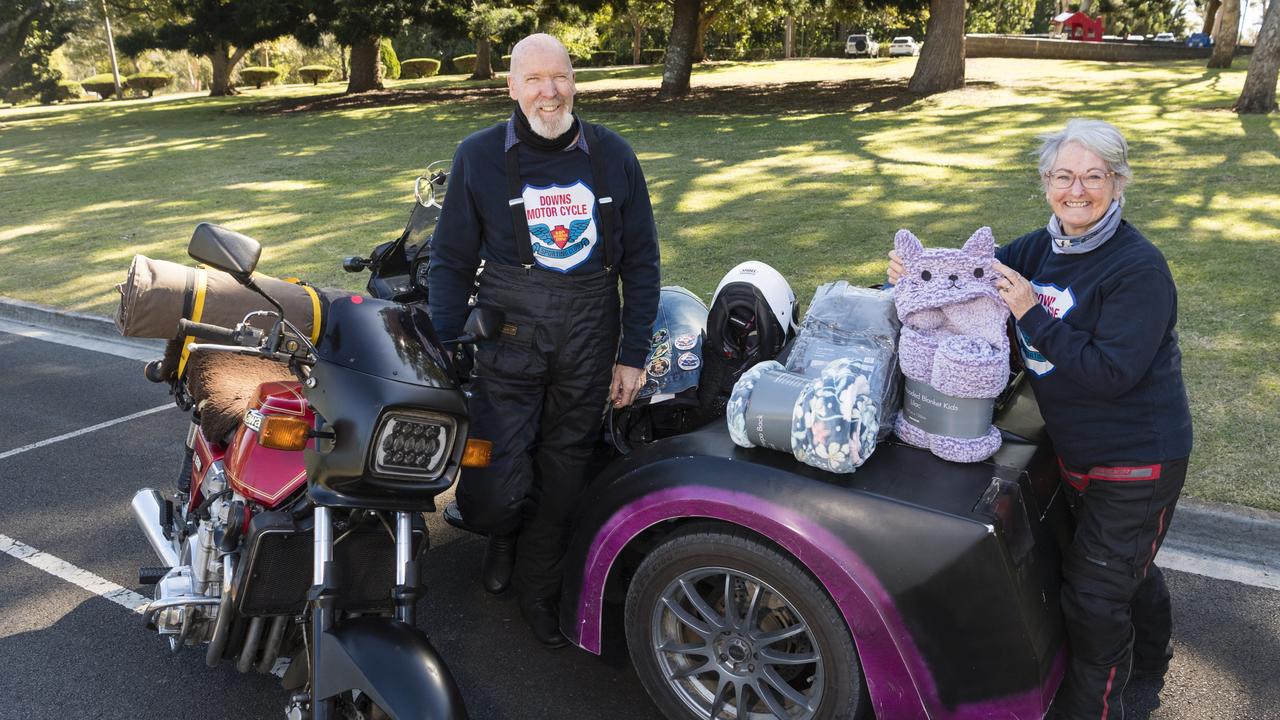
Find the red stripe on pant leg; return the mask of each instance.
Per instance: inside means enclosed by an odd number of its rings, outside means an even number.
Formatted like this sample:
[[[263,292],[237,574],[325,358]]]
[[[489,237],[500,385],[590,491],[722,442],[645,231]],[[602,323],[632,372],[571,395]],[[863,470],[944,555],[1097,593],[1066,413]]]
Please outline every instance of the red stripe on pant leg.
[[[1087,477],[1091,479],[1122,482],[1131,481],[1147,481],[1160,479],[1161,473],[1161,464],[1142,466],[1097,466],[1090,469]]]
[[[1144,566],[1144,570],[1143,577],[1145,578],[1154,559],[1157,549],[1157,545],[1163,532],[1163,525],[1165,516],[1168,510],[1168,507],[1162,509],[1158,519],[1157,531],[1151,545],[1151,553],[1148,560]]]
[[[1108,699],[1112,688],[1113,682],[1116,672],[1117,666],[1113,666],[1110,671],[1106,687],[1103,697],[1103,710],[1099,720],[1107,720],[1109,709],[1109,704]]]

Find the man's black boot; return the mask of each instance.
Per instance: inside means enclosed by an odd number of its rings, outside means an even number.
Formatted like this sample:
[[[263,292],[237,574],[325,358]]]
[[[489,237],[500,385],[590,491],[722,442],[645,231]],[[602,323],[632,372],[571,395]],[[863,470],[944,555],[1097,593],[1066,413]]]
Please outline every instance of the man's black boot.
[[[521,613],[537,638],[543,645],[549,648],[559,648],[568,645],[568,640],[559,630],[558,610],[553,599],[539,598],[528,602],[521,601],[520,605]]]
[[[482,583],[486,591],[493,594],[501,594],[509,587],[515,560],[516,534],[503,535],[491,534],[489,540],[482,563]]]

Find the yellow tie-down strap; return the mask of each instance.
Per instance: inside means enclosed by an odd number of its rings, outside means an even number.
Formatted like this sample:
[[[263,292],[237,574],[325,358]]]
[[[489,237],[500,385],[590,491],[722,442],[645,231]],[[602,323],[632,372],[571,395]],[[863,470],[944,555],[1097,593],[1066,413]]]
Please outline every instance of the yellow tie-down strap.
[[[295,278],[286,278],[285,281],[295,284],[304,289],[310,300],[312,315],[310,340],[313,346],[319,342],[321,330],[321,301],[315,289]],[[189,319],[193,322],[201,322],[207,293],[207,271],[202,268],[195,268],[196,276],[191,316]],[[188,345],[197,339],[193,336],[187,336],[183,341],[177,376],[182,378],[189,356]],[[253,277],[263,277],[255,273]]]
[[[195,268],[196,276],[191,322],[200,322],[203,313],[207,287],[207,272],[202,268]],[[197,339],[193,336],[186,336],[183,341],[177,377],[182,378],[190,353],[188,346]]]
[[[303,284],[298,278],[287,278],[286,280],[300,286],[305,289],[309,296],[311,301],[313,315],[312,320],[311,342],[313,346],[317,344],[319,340],[321,329],[321,309],[320,300],[316,291],[309,285]]]

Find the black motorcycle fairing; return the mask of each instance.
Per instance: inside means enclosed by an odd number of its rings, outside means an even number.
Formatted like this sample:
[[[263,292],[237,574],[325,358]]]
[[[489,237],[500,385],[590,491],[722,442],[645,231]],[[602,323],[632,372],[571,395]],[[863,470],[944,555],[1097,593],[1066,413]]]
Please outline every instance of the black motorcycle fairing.
[[[456,480],[468,429],[466,399],[449,372],[446,358],[424,309],[355,295],[330,295],[324,336],[317,348],[317,358],[306,387],[307,399],[319,417],[317,431],[334,434],[304,452],[311,497],[321,506],[410,511],[434,509],[433,498]],[[452,439],[442,472],[427,480],[379,476],[372,471],[370,459],[382,417],[391,410],[432,413],[452,421]]]
[[[452,388],[456,385],[449,371],[447,354],[439,341],[427,311],[422,307],[327,290],[323,296],[326,303],[324,333],[317,347],[318,359],[370,375],[435,388]]]
[[[391,618],[366,616],[346,620],[320,636],[318,649],[326,661],[316,669],[316,697],[327,698],[357,688],[393,718],[428,718],[444,720],[464,720],[468,717],[460,691],[448,668],[423,632],[415,627]]]

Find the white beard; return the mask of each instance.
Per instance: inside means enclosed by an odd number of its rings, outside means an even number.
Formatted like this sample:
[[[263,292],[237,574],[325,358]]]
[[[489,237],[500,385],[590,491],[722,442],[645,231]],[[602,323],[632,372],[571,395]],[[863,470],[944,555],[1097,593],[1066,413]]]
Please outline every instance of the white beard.
[[[574,119],[571,112],[563,111],[555,121],[546,121],[541,114],[535,110],[528,118],[530,126],[534,133],[546,139],[553,140],[566,133],[572,126]]]

